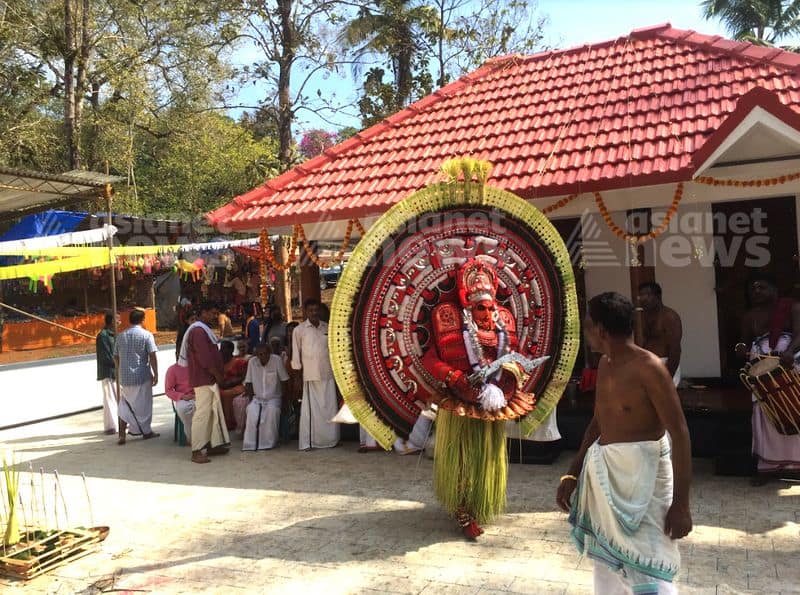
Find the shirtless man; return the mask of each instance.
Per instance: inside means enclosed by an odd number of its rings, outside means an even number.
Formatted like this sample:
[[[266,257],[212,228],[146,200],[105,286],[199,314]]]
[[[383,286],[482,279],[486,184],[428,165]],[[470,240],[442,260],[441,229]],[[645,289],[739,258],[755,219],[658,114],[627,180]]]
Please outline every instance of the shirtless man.
[[[559,484],[556,500],[562,511],[570,513],[573,537],[581,553],[595,554],[595,593],[637,592],[642,589],[660,593],[676,593],[672,580],[678,569],[680,560],[675,540],[687,536],[692,527],[689,499],[691,460],[688,429],[676,391],[665,367],[657,355],[636,345],[633,340],[633,304],[621,294],[607,292],[589,301],[585,327],[586,338],[592,350],[603,353],[598,370],[595,411],[577,456]],[[670,462],[670,442],[665,432],[671,437],[674,456]],[[570,500],[577,487],[575,502]]]
[[[656,282],[646,282],[639,285],[638,292],[638,300],[643,310],[644,343],[642,347],[654,353],[665,363],[672,378],[676,387],[680,381],[680,365],[682,330],[681,320],[677,312],[662,303],[662,287]]]
[[[755,358],[759,356],[779,355],[782,366],[788,369],[800,369],[800,365],[795,360],[795,355],[800,349],[800,304],[790,298],[780,298],[774,277],[759,272],[749,279],[748,294],[752,306],[742,319],[741,342],[736,345],[736,352],[742,357]],[[758,465],[750,482],[754,485],[763,485],[776,476],[800,477],[800,435],[785,435],[780,433],[764,413],[760,405],[754,399],[752,415],[752,451]]]

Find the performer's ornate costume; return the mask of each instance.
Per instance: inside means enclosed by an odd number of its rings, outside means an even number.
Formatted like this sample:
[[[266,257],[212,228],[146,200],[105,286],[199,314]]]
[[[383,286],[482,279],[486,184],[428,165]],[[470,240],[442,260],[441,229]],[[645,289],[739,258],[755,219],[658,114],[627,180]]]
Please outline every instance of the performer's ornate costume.
[[[338,284],[332,310],[329,339],[335,378],[348,405],[362,426],[387,450],[398,436],[407,437],[422,408],[434,403],[438,408],[434,470],[436,495],[448,511],[455,516],[468,539],[483,533],[478,523],[489,520],[503,511],[506,497],[506,421],[518,419],[524,434],[529,434],[552,412],[571,374],[580,336],[577,303],[570,259],[559,235],[543,215],[515,195],[483,185],[490,169],[488,164],[469,159],[454,160],[442,166],[451,180],[421,190],[389,210],[359,242]]]

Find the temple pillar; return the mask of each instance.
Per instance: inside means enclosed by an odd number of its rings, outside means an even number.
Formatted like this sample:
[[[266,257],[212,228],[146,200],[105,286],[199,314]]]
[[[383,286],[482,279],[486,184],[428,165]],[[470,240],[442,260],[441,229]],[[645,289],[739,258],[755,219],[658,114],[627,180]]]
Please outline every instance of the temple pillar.
[[[642,346],[644,342],[644,327],[643,310],[638,299],[638,287],[642,283],[655,281],[655,266],[651,259],[646,258],[645,245],[636,243],[629,246],[627,251],[631,298],[635,307],[634,324],[634,338],[637,345]],[[651,209],[636,209],[628,212],[628,233],[643,235],[649,233],[651,229]]]
[[[293,317],[291,303],[291,286],[289,280],[289,269],[281,271],[275,268],[275,304],[279,306],[284,314],[286,322],[291,322]],[[289,259],[288,251],[285,239],[281,237],[273,245],[273,253],[278,264],[285,265]]]
[[[313,298],[317,300],[321,299],[320,278],[320,271],[318,266],[310,259],[301,245],[299,253],[300,282],[301,302],[301,306],[307,300]],[[310,241],[308,245],[312,251],[316,252],[317,248],[316,242]]]

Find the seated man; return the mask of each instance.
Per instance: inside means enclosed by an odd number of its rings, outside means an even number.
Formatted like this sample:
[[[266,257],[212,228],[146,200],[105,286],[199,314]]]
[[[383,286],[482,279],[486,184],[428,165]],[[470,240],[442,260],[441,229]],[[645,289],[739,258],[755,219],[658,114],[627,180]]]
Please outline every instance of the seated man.
[[[245,391],[253,399],[247,407],[245,428],[242,451],[251,451],[271,449],[278,445],[279,433],[279,425],[283,395],[288,395],[287,384],[289,377],[279,356],[272,354],[268,345],[261,344],[256,349],[255,357],[249,359],[245,382]]]
[[[229,431],[237,429],[237,423],[233,403],[235,398],[245,393],[243,382],[247,369],[247,360],[239,357],[234,357],[234,343],[228,340],[220,342],[220,352],[224,363],[223,372],[223,380],[220,386],[220,397],[226,426]]]
[[[176,412],[184,427],[184,432],[189,445],[191,443],[191,427],[192,419],[195,409],[195,397],[194,392],[189,381],[189,372],[187,367],[175,363],[167,369],[165,380],[165,392],[168,397],[173,400]]]

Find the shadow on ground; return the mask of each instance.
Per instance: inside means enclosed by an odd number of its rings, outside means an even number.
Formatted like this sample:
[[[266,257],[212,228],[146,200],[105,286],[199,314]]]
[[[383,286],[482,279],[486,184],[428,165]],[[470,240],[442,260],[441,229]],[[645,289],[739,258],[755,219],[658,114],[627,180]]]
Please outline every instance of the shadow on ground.
[[[432,502],[432,460],[415,456],[401,456],[383,452],[358,454],[355,443],[345,443],[339,448],[298,453],[296,441],[269,452],[241,453],[241,441],[234,441],[232,451],[227,455],[215,458],[208,465],[195,465],[190,462],[190,449],[173,442],[173,413],[167,398],[156,398],[153,426],[161,435],[158,439],[146,441],[132,437],[124,447],[116,445],[116,437],[84,430],[94,422],[101,428],[102,414],[98,411],[1,432],[0,440],[18,452],[22,470],[27,470],[29,460],[34,469],[57,470],[63,475],[86,473],[88,477],[192,486],[214,487],[406,500],[414,502]],[[793,514],[759,514],[758,503],[761,498],[773,498],[784,485],[777,482],[758,488],[748,486],[746,478],[712,477],[708,461],[696,461],[695,474],[705,475],[701,489],[709,491],[704,509],[695,511],[695,523],[726,527],[752,533],[763,533],[797,520]],[[559,475],[564,472],[574,453],[566,452],[552,465],[510,465],[508,513],[555,512],[554,494]],[[442,514],[424,510],[414,522],[437,523]],[[800,495],[784,493],[779,500],[789,507],[798,505]],[[546,484],[550,489],[530,490],[531,484]],[[370,519],[381,523],[382,512]],[[313,530],[300,526],[292,530]],[[330,523],[342,523],[338,517]],[[742,501],[754,504],[743,507]],[[359,522],[355,515],[350,521]]]

